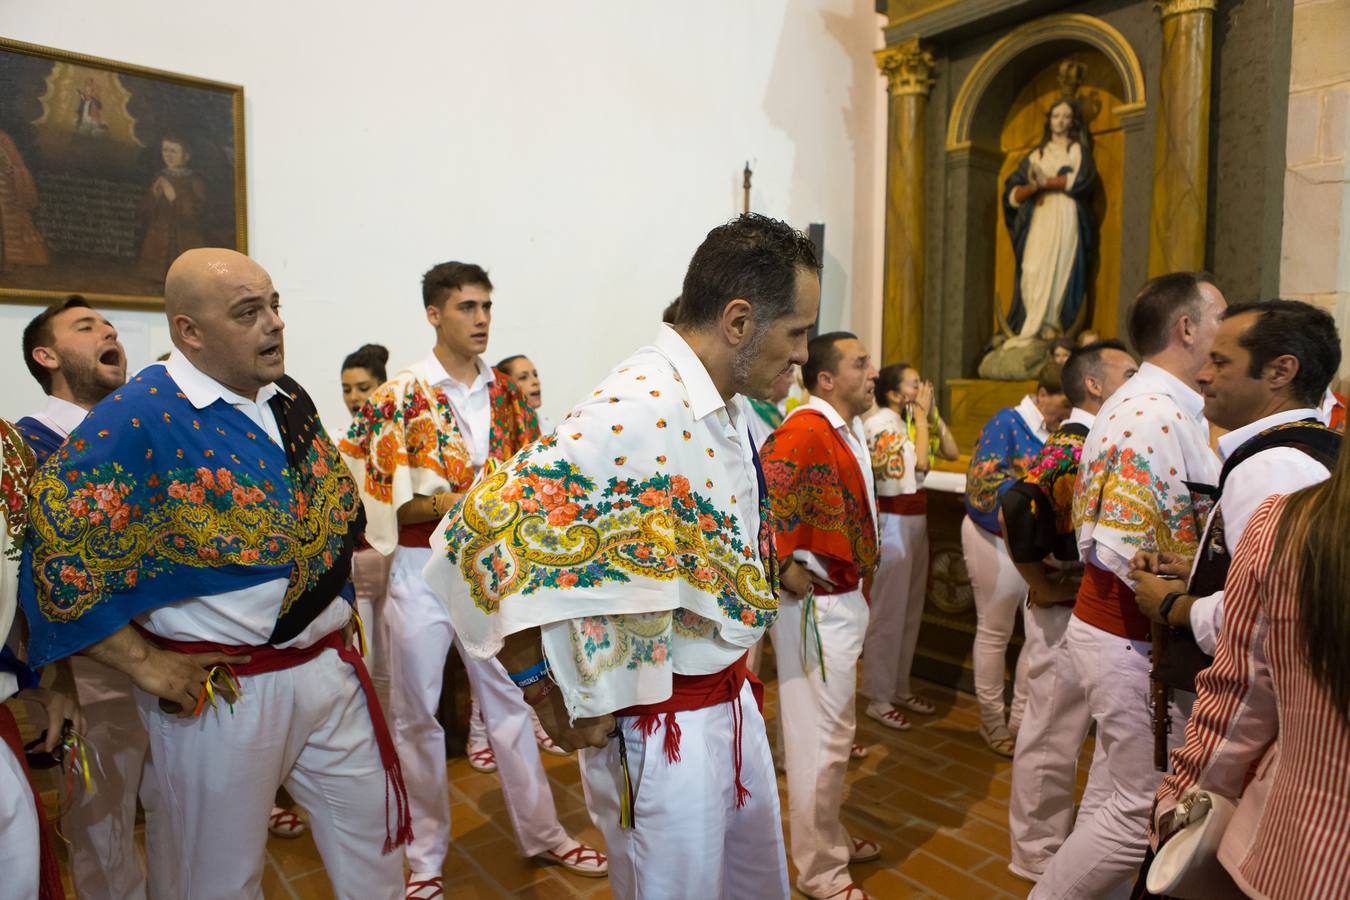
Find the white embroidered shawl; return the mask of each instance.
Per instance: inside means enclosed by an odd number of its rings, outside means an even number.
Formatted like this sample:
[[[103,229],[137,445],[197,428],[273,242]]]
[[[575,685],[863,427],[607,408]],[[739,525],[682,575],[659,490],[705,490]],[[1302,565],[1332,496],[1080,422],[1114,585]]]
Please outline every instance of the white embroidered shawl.
[[[1126,564],[1137,551],[1164,551],[1193,556],[1198,545],[1201,528],[1212,502],[1205,494],[1192,492],[1185,483],[1215,485],[1221,467],[1208,444],[1208,427],[1201,410],[1203,399],[1158,367],[1147,363],[1103,405],[1084,443],[1072,512],[1083,559],[1099,558],[1093,544],[1106,549]]]
[[[546,655],[573,717],[594,716],[669,698],[672,674],[712,674],[728,667],[762,637],[777,615],[776,577],[771,520],[759,494],[747,429],[748,406],[739,396],[731,400],[736,426],[717,397],[717,410],[705,409],[712,382],[692,351],[673,330],[664,329],[656,345],[640,349],[616,370],[547,437],[530,446],[475,487],[435,536],[425,579],[447,604],[465,650],[481,658],[496,654],[511,633],[541,626]]]

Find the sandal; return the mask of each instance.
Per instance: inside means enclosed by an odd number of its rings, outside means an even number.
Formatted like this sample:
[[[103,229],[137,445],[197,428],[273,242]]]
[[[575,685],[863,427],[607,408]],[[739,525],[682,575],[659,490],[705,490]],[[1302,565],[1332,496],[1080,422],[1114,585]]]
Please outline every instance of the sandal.
[[[441,875],[431,875],[421,876],[414,874],[406,885],[404,896],[406,900],[435,900],[444,896],[443,885],[443,879]]]
[[[991,733],[982,724],[979,728],[979,735],[991,750],[998,755],[1008,758],[1013,758],[1015,749],[1015,741],[1005,727],[1001,726],[995,731]]]
[[[881,851],[879,844],[871,840],[850,838],[852,845],[852,850],[850,854],[850,863],[861,863],[873,861],[880,857]]]
[[[912,726],[903,713],[887,704],[877,703],[871,703],[866,707],[865,714],[888,728],[899,731],[908,731]]]
[[[868,755],[869,749],[859,744],[854,743],[851,747],[850,752],[850,758],[855,759],[863,759]]]
[[[576,845],[562,853],[551,850],[539,856],[543,861],[560,865],[569,871],[584,877],[605,877],[608,871],[606,855],[597,849],[569,839],[568,844]]]
[[[286,839],[293,839],[301,836],[308,830],[305,822],[294,810],[274,806],[268,818],[268,832],[275,837]]]
[[[912,695],[905,697],[896,697],[893,702],[893,705],[899,706],[913,713],[921,715],[932,715],[936,713],[936,707],[926,700],[916,695]]]
[[[847,887],[840,891],[830,895],[823,900],[870,900],[870,896],[861,887],[851,882]]]
[[[497,765],[492,747],[488,746],[468,753],[468,760],[471,767],[478,772],[487,773],[497,772]]]
[[[537,743],[540,750],[545,753],[557,756],[567,756],[571,754],[565,750],[545,734],[541,736],[537,736]]]

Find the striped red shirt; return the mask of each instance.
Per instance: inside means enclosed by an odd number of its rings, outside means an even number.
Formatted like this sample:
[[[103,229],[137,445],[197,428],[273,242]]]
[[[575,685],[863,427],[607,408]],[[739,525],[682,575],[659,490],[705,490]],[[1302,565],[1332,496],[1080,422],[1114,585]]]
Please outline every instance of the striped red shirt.
[[[1253,516],[1239,544],[1227,579],[1224,597],[1225,619],[1214,664],[1197,677],[1198,697],[1183,746],[1172,754],[1172,771],[1159,788],[1157,813],[1159,819],[1193,785],[1229,797],[1240,797],[1259,761],[1256,777],[1267,787],[1265,804],[1242,803],[1220,846],[1220,862],[1252,896],[1306,900],[1346,897],[1350,890],[1350,730],[1336,711],[1328,694],[1314,678],[1305,661],[1299,630],[1297,568],[1289,562],[1271,559],[1276,530],[1286,498],[1278,495],[1267,500]]]

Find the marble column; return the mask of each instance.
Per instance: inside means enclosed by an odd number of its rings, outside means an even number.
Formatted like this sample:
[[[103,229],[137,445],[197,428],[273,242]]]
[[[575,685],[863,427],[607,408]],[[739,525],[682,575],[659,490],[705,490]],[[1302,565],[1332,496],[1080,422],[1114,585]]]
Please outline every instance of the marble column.
[[[917,37],[876,52],[878,68],[888,79],[889,101],[887,155],[886,219],[882,357],[883,364],[906,362],[923,367],[924,213],[924,165],[925,121],[934,60],[932,54],[921,46]]]
[[[1213,14],[1218,0],[1161,0],[1156,5],[1161,17],[1162,44],[1149,249],[1149,275],[1153,276],[1176,270],[1205,269],[1206,224],[1209,162]]]

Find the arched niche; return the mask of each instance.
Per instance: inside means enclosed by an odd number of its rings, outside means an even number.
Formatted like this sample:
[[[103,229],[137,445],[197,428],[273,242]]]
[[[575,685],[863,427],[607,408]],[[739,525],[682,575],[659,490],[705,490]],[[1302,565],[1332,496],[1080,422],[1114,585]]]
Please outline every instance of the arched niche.
[[[1137,55],[1120,33],[1098,18],[1077,14],[1047,16],[1016,28],[990,47],[967,74],[951,106],[946,137],[947,240],[944,261],[947,302],[960,305],[961,313],[946,320],[958,330],[944,334],[944,358],[960,361],[960,375],[970,376],[995,326],[995,303],[1009,304],[1012,284],[1006,272],[1001,283],[997,257],[1003,234],[1000,186],[1016,147],[1005,146],[1011,122],[1033,101],[1049,102],[1050,93],[1027,88],[1053,72],[1060,61],[1071,59],[1087,62],[1096,75],[1080,87],[1079,96],[1096,91],[1104,106],[1089,128],[1114,131],[1118,157],[1106,208],[1098,225],[1099,240],[1116,242],[1103,250],[1111,259],[1098,275],[1115,281],[1097,292],[1106,303],[1095,303],[1089,325],[1112,335],[1121,331],[1119,297],[1132,296],[1146,271],[1149,151],[1144,135],[1145,87]]]

